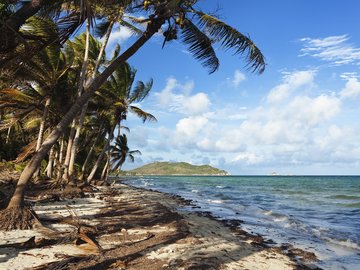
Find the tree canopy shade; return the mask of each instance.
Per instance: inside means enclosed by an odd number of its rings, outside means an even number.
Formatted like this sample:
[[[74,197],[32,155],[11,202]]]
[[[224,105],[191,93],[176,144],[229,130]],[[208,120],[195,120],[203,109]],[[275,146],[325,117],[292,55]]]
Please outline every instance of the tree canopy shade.
[[[29,181],[51,149],[57,143],[64,132],[87,104],[97,91],[101,92],[105,83],[113,78],[115,72],[125,64],[154,34],[163,29],[164,44],[181,36],[181,41],[188,47],[188,51],[212,74],[219,68],[220,62],[213,47],[218,44],[221,48],[243,56],[247,65],[252,72],[263,73],[265,66],[265,60],[260,51],[249,38],[215,17],[198,10],[197,4],[201,0],[159,0],[155,1],[129,0],[107,0],[97,1],[93,0],[65,1],[33,0],[19,3],[23,1],[9,1],[5,3],[6,16],[0,23],[1,42],[0,49],[0,67],[9,72],[14,72],[17,68],[31,59],[38,52],[57,41],[60,45],[71,36],[86,20],[88,29],[92,26],[93,18],[115,18],[122,26],[135,30],[139,24],[145,25],[145,29],[128,49],[117,55],[95,77],[87,75],[83,86],[84,90],[74,101],[58,123],[49,131],[48,135],[39,148],[34,154],[20,176],[15,192],[3,214],[8,217],[15,216],[21,221],[21,216],[25,190]],[[59,29],[56,35],[47,35],[47,27],[42,23],[37,34],[29,35],[24,34],[27,22],[36,15],[40,22],[45,18],[52,19]],[[116,105],[127,108],[137,114],[149,119],[153,116],[144,114],[135,107],[131,106],[130,103],[147,95],[135,89],[150,89],[151,85],[142,84],[135,87],[134,93]],[[117,10],[114,17],[113,10]]]

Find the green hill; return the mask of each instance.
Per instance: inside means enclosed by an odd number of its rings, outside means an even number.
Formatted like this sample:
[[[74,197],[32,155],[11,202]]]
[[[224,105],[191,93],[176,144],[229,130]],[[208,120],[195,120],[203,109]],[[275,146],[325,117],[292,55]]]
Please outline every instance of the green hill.
[[[136,169],[124,172],[127,174],[134,175],[229,175],[226,171],[215,168],[208,165],[202,165],[198,166],[194,165],[184,162],[155,162],[143,166]]]

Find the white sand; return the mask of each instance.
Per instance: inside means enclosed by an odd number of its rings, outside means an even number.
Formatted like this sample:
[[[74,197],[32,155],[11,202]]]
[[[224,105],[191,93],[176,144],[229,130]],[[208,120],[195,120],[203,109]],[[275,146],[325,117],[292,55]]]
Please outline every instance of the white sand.
[[[275,270],[296,269],[290,258],[270,248],[266,249],[252,244],[250,240],[243,239],[235,234],[228,228],[217,221],[188,212],[180,212],[187,222],[191,235],[174,243],[149,249],[143,254],[150,260],[162,260],[166,262],[165,266],[176,266],[179,260],[185,261],[189,259],[200,262],[204,259],[214,258],[221,262],[221,269],[257,269]],[[65,255],[89,255],[89,251],[69,243],[46,247],[20,251],[13,248],[0,248],[0,269],[26,269],[63,259]],[[96,225],[105,220],[91,218],[103,208],[110,206],[106,202],[106,198],[102,200],[97,197],[93,198],[76,199],[37,205],[34,209],[39,216],[56,217],[68,217],[74,214],[90,225]],[[103,234],[97,239],[104,250],[128,242],[127,236],[134,236],[138,239],[146,238],[149,233],[156,234],[173,230],[173,227],[154,225],[115,232],[110,235]],[[160,193],[136,190],[123,185],[116,185],[125,190],[121,195],[112,198],[112,204],[135,201],[141,202],[144,196],[149,201],[157,201],[174,210],[178,208],[177,202]],[[41,238],[47,237],[42,234],[40,229],[33,230],[0,232],[0,244],[18,243],[26,241],[32,237]],[[75,226],[60,224],[51,226],[59,232],[70,232],[75,230]]]

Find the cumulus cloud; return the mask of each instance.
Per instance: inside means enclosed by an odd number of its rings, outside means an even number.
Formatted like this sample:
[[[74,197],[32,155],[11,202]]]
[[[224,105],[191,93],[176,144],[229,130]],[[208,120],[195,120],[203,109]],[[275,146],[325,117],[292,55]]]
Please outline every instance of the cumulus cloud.
[[[239,154],[232,159],[231,163],[239,164],[243,164],[252,165],[260,163],[264,160],[264,157],[261,156],[255,153],[248,152],[244,152]]]
[[[175,78],[169,78],[165,87],[162,91],[156,94],[157,100],[160,105],[164,108],[168,108],[169,111],[173,111],[187,115],[200,115],[208,111],[210,105],[210,101],[207,95],[202,92],[191,95],[191,92],[194,87],[194,83],[191,81],[184,84],[179,83]],[[175,90],[180,91],[180,93],[176,93]]]
[[[269,153],[274,153],[274,147],[283,154],[299,150],[299,146],[309,143],[311,137],[318,127],[328,122],[341,112],[341,100],[338,96],[324,94],[313,97],[306,96],[303,91],[291,97],[287,94],[286,103],[270,102],[264,104],[253,109],[243,108],[247,113],[240,113],[235,118],[231,118],[232,105],[228,105],[229,108],[222,108],[201,114],[193,114],[181,119],[177,122],[175,131],[172,137],[174,146],[187,147],[204,152],[212,152],[231,153],[244,152],[248,149],[260,148],[269,148]],[[315,73],[311,71],[299,71],[293,73],[289,73],[284,76],[282,83],[270,90],[268,97],[274,94],[275,89],[280,89],[280,86],[285,87],[290,91],[314,84]],[[179,83],[174,80],[169,80],[166,89],[171,92],[170,96],[175,95],[171,90]],[[187,97],[187,102],[193,98],[197,101],[197,95]],[[166,101],[175,100],[174,96],[170,98],[166,95]],[[189,106],[186,110],[191,110],[192,102],[188,102]],[[262,159],[258,159],[259,162],[266,159],[264,155]],[[180,108],[185,109],[184,104]],[[225,114],[229,115],[226,120]],[[200,103],[194,101],[195,105]]]
[[[114,46],[116,44],[121,44],[123,43],[130,38],[133,34],[128,28],[122,27],[118,27],[120,28],[113,28],[116,30],[113,30],[110,36],[108,43],[108,47]]]
[[[313,84],[314,80],[315,72],[311,70],[306,70],[308,71],[298,71],[291,73],[285,73],[283,78],[283,82],[272,89],[270,91],[267,97],[267,101],[271,103],[279,102],[283,101],[289,97],[292,92],[298,89],[303,86],[310,86]]]
[[[182,142],[196,138],[199,133],[205,126],[208,122],[208,119],[202,116],[194,116],[192,117],[184,118],[179,121],[176,125],[176,131],[179,138]]]
[[[301,49],[302,54],[301,56],[309,55],[324,61],[331,63],[335,65],[354,64],[360,64],[360,48],[354,46],[348,42],[350,38],[348,35],[342,35],[338,36],[331,36],[323,38],[312,38],[306,37],[299,40],[304,43],[304,48]]]
[[[215,100],[210,109],[210,98],[204,93],[192,94],[194,82],[180,83],[172,77],[168,80],[166,86],[157,96],[158,102],[168,106],[176,118],[171,126],[164,126],[150,133],[147,148],[151,148],[152,156],[164,155],[167,160],[173,156],[180,160],[184,160],[201,163],[202,157],[207,157],[206,162],[210,161],[216,164],[221,155],[223,168],[249,168],[248,172],[256,173],[258,168],[265,168],[269,171],[278,166],[297,168],[319,164],[327,164],[327,166],[336,166],[333,164],[354,164],[359,161],[355,158],[360,155],[360,145],[358,141],[358,135],[360,127],[349,126],[336,122],[346,104],[346,99],[357,97],[360,93],[360,83],[354,74],[347,74],[343,86],[333,93],[329,94],[327,90],[322,93],[316,88],[316,93],[307,91],[315,84],[317,72],[309,70],[284,74],[281,82],[270,90],[264,101],[252,108],[242,108],[237,104],[228,104],[220,106]],[[286,89],[283,93],[277,89]]]
[[[352,77],[348,78],[347,82],[345,86],[341,91],[340,94],[341,98],[354,98],[360,95],[360,83],[358,79],[356,78],[350,78]]]
[[[287,109],[287,117],[291,117],[292,121],[296,120],[309,126],[314,126],[328,120],[334,116],[340,111],[341,103],[339,98],[332,96],[324,95],[324,94],[315,98],[311,98],[306,96],[301,96],[295,97],[293,101],[289,105]]]
[[[242,82],[246,79],[246,76],[238,70],[235,70],[233,80],[232,78],[232,82],[233,86],[237,88],[240,84]]]

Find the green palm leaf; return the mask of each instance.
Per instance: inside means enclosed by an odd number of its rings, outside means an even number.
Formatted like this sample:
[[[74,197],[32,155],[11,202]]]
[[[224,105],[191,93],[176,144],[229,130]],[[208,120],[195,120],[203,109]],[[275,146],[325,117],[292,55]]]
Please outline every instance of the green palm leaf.
[[[209,73],[213,73],[218,69],[219,65],[219,61],[214,50],[212,46],[212,42],[209,37],[205,34],[193,24],[190,20],[185,20],[185,27],[182,32],[182,39],[185,44],[189,45],[189,50],[196,59],[202,61],[203,66],[209,69]]]
[[[136,102],[140,102],[144,100],[148,95],[153,85],[153,81],[151,78],[146,84],[139,80],[133,90],[129,99],[129,103]]]
[[[255,45],[253,41],[248,37],[242,34],[235,29],[218,19],[214,17],[204,13],[200,12],[195,12],[199,20],[199,24],[208,35],[215,41],[220,43],[223,48],[227,50],[233,49],[235,54],[246,54],[246,59],[248,63],[249,68],[254,72],[262,73],[265,69],[265,61],[264,57],[259,49]]]
[[[157,121],[156,117],[151,114],[146,112],[139,108],[134,106],[130,106],[129,108],[131,112],[135,114],[138,117],[144,122],[148,121],[149,122],[155,122]]]

